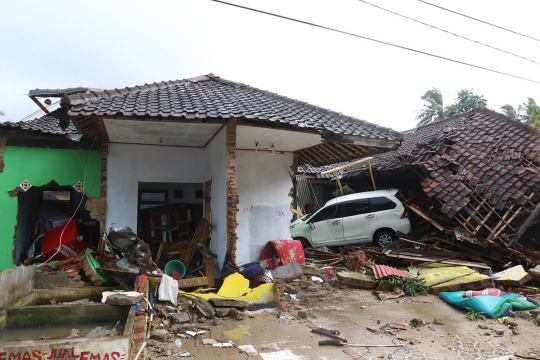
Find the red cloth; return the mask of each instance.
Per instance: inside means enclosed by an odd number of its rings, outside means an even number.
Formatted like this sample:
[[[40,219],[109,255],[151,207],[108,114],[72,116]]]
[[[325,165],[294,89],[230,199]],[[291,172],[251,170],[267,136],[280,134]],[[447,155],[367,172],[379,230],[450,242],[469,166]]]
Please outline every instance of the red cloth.
[[[471,290],[465,291],[462,296],[462,297],[469,298],[474,296],[485,295],[501,296],[505,294],[501,290],[494,288],[485,288],[487,289],[475,291]]]
[[[285,265],[294,262],[296,262],[301,265],[305,265],[304,250],[301,241],[293,240],[272,240],[267,243],[262,252],[261,261],[277,256],[281,261],[281,265]]]

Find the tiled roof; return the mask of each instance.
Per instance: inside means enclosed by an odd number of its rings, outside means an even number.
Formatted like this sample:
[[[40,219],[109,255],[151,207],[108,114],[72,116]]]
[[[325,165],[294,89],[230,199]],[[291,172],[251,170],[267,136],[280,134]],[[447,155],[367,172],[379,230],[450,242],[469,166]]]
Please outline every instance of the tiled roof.
[[[38,131],[43,133],[56,134],[69,134],[67,133],[77,134],[79,133],[75,125],[71,121],[67,129],[63,130],[58,124],[59,120],[51,116],[46,115],[38,119],[16,122],[0,122],[0,126],[16,128],[20,128],[24,130],[31,130]]]
[[[473,192],[486,200],[497,210],[501,210],[514,204],[521,205],[528,201],[525,195],[540,187],[540,130],[532,127],[512,118],[484,108],[477,108],[473,110],[433,124],[418,128],[414,133],[407,134],[399,150],[376,155],[371,162],[373,170],[380,171],[396,169],[408,165],[419,166],[429,174],[422,184],[424,191],[428,196],[438,198],[442,204],[441,211],[451,218],[467,205]],[[361,174],[367,170],[367,165],[361,164],[343,171],[343,176],[348,177]],[[311,168],[303,165],[302,171],[316,173],[324,170],[320,168]],[[332,168],[338,166],[335,164],[324,168]]]
[[[63,102],[72,105],[69,116],[94,116],[156,117],[166,119],[219,119],[236,118],[261,121],[270,121],[299,128],[327,131],[335,134],[360,136],[368,138],[396,141],[402,137],[399,132],[299,101],[238,83],[222,79],[211,74],[195,78],[149,84],[121,89],[96,91],[65,96]]]
[[[428,171],[429,175],[422,184],[424,192],[431,197],[436,197],[442,203],[441,212],[452,218],[468,204],[472,195],[477,195],[486,200],[496,210],[502,210],[513,205],[521,206],[529,201],[528,196],[540,187],[540,130],[522,123],[517,120],[486,109],[477,109],[465,114],[432,138],[429,143],[420,145],[418,150],[414,150],[408,162],[421,167]]]

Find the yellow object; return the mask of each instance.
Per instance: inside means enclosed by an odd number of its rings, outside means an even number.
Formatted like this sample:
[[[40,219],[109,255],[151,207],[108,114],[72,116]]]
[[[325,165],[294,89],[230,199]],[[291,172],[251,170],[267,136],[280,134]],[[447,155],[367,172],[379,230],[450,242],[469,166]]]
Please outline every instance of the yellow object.
[[[214,298],[218,298],[244,301],[250,304],[267,304],[274,303],[274,298],[275,284],[271,283],[263,284],[253,289],[249,288],[249,280],[239,273],[235,273],[226,277],[220,289],[217,293],[205,293],[207,294],[192,292],[189,293],[179,290],[179,294],[191,297],[201,297],[207,300]]]
[[[361,309],[365,309],[367,307],[365,306],[361,306]]]
[[[524,284],[531,279],[530,275],[525,271],[521,264],[513,267],[500,272],[494,274],[495,280],[498,283],[505,286],[520,286]]]
[[[430,287],[430,292],[436,294],[440,293],[442,291],[452,291],[478,289],[484,288],[492,286],[492,282],[490,277],[485,275],[480,274],[465,266],[449,266],[447,267],[427,267],[419,269],[419,278],[424,278],[427,286],[434,285]]]

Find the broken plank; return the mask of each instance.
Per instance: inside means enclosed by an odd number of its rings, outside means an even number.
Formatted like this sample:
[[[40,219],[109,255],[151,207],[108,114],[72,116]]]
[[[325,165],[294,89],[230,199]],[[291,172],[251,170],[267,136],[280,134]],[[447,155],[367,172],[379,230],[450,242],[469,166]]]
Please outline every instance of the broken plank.
[[[478,268],[489,269],[490,267],[484,263],[469,262],[457,260],[441,259],[432,258],[424,257],[418,257],[410,255],[406,255],[398,254],[387,253],[386,256],[399,259],[411,260],[415,261],[426,262],[435,262],[445,264],[453,265],[466,266]]]
[[[454,234],[453,230],[448,229],[438,223],[432,219],[419,208],[415,205],[411,203],[407,203],[409,204],[405,204],[409,209],[413,211],[419,215],[442,232],[446,233],[447,234]]]
[[[179,288],[192,287],[200,286],[204,286],[208,285],[208,277],[199,277],[195,278],[183,279],[177,280]]]

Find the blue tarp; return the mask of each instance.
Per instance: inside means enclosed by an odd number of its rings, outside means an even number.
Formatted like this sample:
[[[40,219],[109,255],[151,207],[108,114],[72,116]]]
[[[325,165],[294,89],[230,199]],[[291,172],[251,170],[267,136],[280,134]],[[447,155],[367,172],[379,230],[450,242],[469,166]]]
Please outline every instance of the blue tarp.
[[[442,299],[451,304],[464,308],[476,311],[489,318],[496,318],[500,317],[508,310],[512,310],[516,311],[523,310],[528,310],[536,308],[536,306],[527,300],[519,299],[520,295],[516,294],[509,294],[501,296],[485,295],[480,295],[469,298],[462,297],[464,291],[457,291],[455,292],[441,292],[439,295]]]

